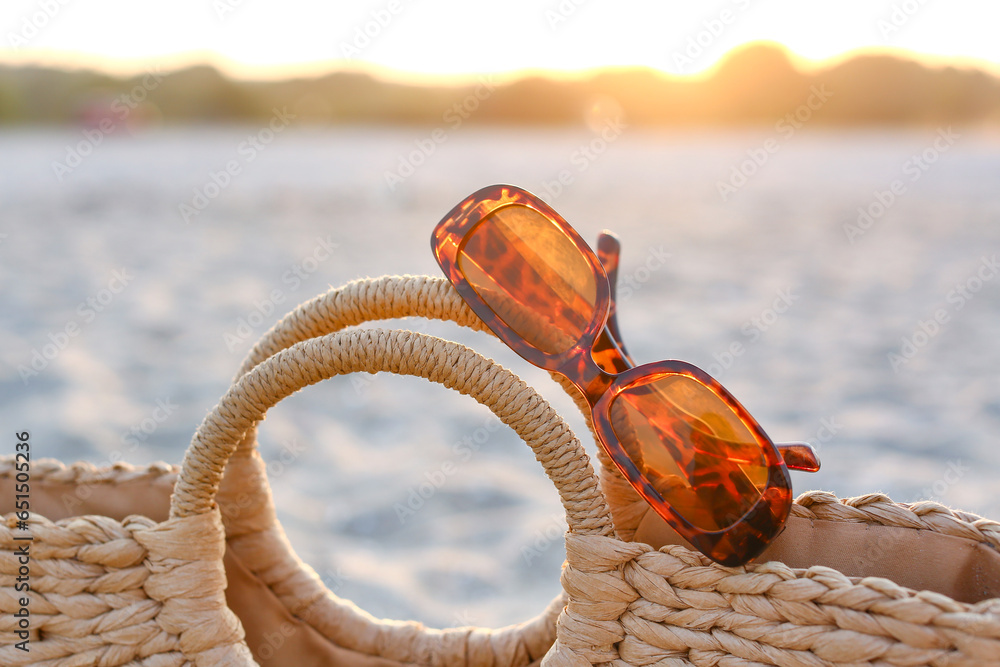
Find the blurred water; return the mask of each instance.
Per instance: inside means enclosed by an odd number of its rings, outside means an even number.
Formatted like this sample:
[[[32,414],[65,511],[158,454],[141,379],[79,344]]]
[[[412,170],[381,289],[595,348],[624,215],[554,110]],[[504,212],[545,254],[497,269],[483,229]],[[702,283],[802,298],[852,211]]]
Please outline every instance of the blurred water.
[[[767,132],[650,133],[627,129],[589,157],[578,149],[595,138],[587,130],[452,130],[393,191],[384,177],[430,137],[430,129],[288,128],[249,160],[248,128],[165,129],[132,136],[108,136],[61,179],[52,166],[84,138],[80,130],[0,132],[0,425],[32,429],[35,455],[102,462],[121,450],[132,463],[178,462],[193,431],[227,386],[252,342],[295,304],[359,276],[439,272],[429,250],[430,228],[461,198],[487,183],[510,182],[540,192],[591,241],[606,226],[623,239],[621,325],[636,360],[685,359],[714,372],[777,440],[810,440],[821,448],[823,472],[794,475],[796,491],[825,488],[844,496],[883,490],[901,502],[928,498],[998,518],[1000,395],[1000,286],[994,260],[1000,247],[1000,137],[971,130],[933,149],[937,130],[898,132],[804,130],[780,141],[780,147],[724,202],[717,186],[763,147]],[[558,590],[562,522],[556,495],[528,451],[509,432],[491,432],[482,449],[459,459],[453,445],[484,430],[489,414],[471,400],[412,378],[338,378],[287,400],[268,417],[261,441],[283,523],[300,555],[337,591],[377,615],[418,619],[437,625],[513,623],[537,612]],[[581,435],[584,425],[555,384],[487,337],[449,325],[405,322],[400,325],[460,340],[509,366],[543,392]],[[459,470],[419,510],[402,522],[394,508],[450,460]],[[859,206],[877,213],[896,179],[899,196],[863,233],[850,238],[843,225],[857,223]],[[206,191],[215,197],[187,222],[179,206]],[[24,374],[37,350],[37,375]],[[65,347],[45,360],[46,345]],[[240,171],[226,183],[227,162]],[[925,171],[911,159],[925,153]]]

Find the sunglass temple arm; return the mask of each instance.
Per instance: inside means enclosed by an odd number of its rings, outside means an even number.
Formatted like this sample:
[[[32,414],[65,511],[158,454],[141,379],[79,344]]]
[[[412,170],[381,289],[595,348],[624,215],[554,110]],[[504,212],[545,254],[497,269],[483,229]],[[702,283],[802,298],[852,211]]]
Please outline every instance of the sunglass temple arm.
[[[636,365],[625,348],[617,321],[617,306],[616,291],[620,252],[620,241],[612,232],[605,230],[599,234],[597,246],[597,255],[606,272],[610,288],[610,304],[606,327],[611,338],[629,364],[634,367]]]

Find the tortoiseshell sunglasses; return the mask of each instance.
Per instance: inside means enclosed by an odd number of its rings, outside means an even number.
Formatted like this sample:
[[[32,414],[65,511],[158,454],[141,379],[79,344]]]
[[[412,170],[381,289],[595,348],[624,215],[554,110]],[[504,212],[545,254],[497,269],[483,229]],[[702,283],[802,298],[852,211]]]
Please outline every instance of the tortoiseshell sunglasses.
[[[743,564],[757,556],[782,529],[791,505],[791,484],[788,468],[811,471],[820,469],[815,452],[805,443],[774,444],[755,420],[731,394],[704,371],[686,362],[671,360],[635,366],[623,346],[615,317],[613,279],[617,276],[618,240],[604,233],[599,240],[600,259],[565,220],[542,200],[515,186],[497,185],[478,190],[455,207],[435,228],[431,244],[438,262],[461,296],[498,337],[528,362],[567,377],[587,399],[599,440],[625,478],[664,520],[698,550],[725,566]]]

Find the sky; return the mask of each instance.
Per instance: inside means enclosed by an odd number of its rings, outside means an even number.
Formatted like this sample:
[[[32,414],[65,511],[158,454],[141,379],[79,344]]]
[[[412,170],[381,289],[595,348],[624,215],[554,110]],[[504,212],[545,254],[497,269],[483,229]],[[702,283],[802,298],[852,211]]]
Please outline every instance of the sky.
[[[3,0],[0,9],[0,63],[90,67],[121,74],[207,63],[239,78],[269,78],[316,74],[344,68],[367,69],[389,77],[433,80],[548,70],[571,72],[609,66],[646,66],[681,75],[705,73],[727,50],[757,40],[778,41],[803,60],[800,64],[844,58],[859,51],[902,50],[929,63],[984,67],[1000,74],[1000,2],[993,0],[842,0],[827,2],[808,0],[720,0],[696,3],[671,0],[508,0],[502,3],[441,0],[368,0],[357,2],[290,0]]]

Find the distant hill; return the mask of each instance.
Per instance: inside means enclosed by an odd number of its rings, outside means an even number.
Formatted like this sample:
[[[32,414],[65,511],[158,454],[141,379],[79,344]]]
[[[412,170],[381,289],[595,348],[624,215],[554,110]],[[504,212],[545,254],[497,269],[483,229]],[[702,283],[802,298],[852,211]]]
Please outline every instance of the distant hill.
[[[247,82],[228,79],[209,66],[121,79],[90,71],[68,71],[31,67],[0,67],[0,123],[99,124],[104,120],[139,122],[190,123],[234,121],[263,122],[272,116],[274,108],[288,108],[302,121],[325,123],[407,123],[447,126],[461,123],[524,124],[581,124],[595,113],[622,113],[632,126],[776,124],[781,118],[809,117],[819,124],[843,125],[1000,124],[1000,80],[980,70],[951,68],[935,69],[893,56],[860,56],[820,71],[808,73],[797,70],[784,50],[772,44],[754,44],[731,52],[707,79],[676,78],[651,69],[602,70],[581,81],[529,77],[498,87],[488,81],[466,86],[415,86],[384,82],[364,74],[340,72],[316,78],[266,82]]]

